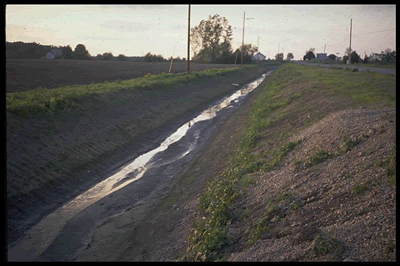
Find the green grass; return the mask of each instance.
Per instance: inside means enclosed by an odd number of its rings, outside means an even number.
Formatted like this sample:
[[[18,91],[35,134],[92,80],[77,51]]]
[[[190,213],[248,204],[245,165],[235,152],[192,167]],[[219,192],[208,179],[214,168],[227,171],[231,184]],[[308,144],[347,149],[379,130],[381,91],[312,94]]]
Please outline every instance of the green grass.
[[[123,81],[119,80],[113,82],[97,83],[93,83],[89,85],[80,85],[68,86],[50,89],[40,88],[33,90],[18,92],[6,92],[6,111],[21,116],[26,116],[38,113],[52,114],[57,111],[65,112],[69,110],[79,101],[89,96],[128,91],[137,92],[138,90],[163,89],[167,89],[176,86],[180,83],[189,82],[199,79],[206,78],[211,78],[228,74],[240,70],[242,67],[229,67],[231,68],[210,69],[199,71],[193,71],[189,73],[179,73],[175,74],[169,73],[163,73],[155,75],[148,74],[142,77]],[[244,68],[256,67],[256,65],[246,66]]]
[[[380,106],[387,105],[395,107],[396,100],[395,85],[395,77],[372,72],[358,72],[344,71],[336,69],[323,69],[316,67],[306,67],[300,68],[292,67],[311,80],[318,89],[332,95],[338,94],[352,99],[355,107],[366,105],[374,105],[378,104]]]

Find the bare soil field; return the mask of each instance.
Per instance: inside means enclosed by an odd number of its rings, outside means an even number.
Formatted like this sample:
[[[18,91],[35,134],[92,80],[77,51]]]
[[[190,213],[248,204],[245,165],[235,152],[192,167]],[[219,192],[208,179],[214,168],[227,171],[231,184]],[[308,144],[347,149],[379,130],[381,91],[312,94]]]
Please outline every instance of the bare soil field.
[[[158,74],[164,72],[168,72],[170,64],[169,62],[148,63],[144,62],[115,61],[95,60],[57,60],[35,59],[10,59],[6,61],[6,91],[20,91],[38,88],[39,87],[51,88],[81,84],[84,85],[109,81],[131,79],[143,76],[149,73],[154,74]],[[224,68],[234,66],[230,64],[200,64],[190,63],[190,70],[194,71],[212,68]],[[186,72],[186,63],[181,62],[179,63],[173,63],[172,73],[177,73]]]

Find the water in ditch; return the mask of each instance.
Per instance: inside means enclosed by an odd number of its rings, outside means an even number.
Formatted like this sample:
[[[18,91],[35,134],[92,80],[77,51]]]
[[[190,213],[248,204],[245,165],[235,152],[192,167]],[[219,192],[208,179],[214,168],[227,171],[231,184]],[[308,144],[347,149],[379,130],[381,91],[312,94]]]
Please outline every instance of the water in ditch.
[[[54,240],[65,225],[76,215],[83,210],[101,199],[141,178],[149,169],[170,163],[184,157],[193,150],[197,142],[193,142],[184,149],[167,160],[158,161],[156,155],[167,149],[172,144],[178,142],[181,138],[185,136],[186,132],[197,123],[201,121],[209,120],[217,116],[219,111],[223,109],[232,107],[233,103],[238,102],[240,98],[245,96],[256,88],[272,71],[269,71],[257,79],[239,89],[231,95],[223,99],[214,105],[208,108],[198,115],[178,128],[174,133],[169,136],[156,148],[138,157],[118,172],[99,183],[47,216],[29,230],[25,236],[25,238],[8,251],[8,261],[31,261],[38,257]]]

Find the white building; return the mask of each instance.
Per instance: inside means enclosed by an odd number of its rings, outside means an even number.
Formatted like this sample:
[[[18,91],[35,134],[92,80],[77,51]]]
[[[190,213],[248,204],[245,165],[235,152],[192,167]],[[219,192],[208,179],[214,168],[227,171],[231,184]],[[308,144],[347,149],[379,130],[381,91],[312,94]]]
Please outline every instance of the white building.
[[[53,49],[49,52],[48,52],[44,58],[47,59],[55,59],[56,57],[60,57],[62,54],[62,48],[58,48],[60,49]]]
[[[253,56],[253,60],[256,61],[264,61],[266,59],[266,55],[265,57],[262,53],[258,52],[257,54]]]
[[[326,53],[317,53],[316,56],[317,54],[316,59],[319,60],[329,60],[329,56],[328,58]]]

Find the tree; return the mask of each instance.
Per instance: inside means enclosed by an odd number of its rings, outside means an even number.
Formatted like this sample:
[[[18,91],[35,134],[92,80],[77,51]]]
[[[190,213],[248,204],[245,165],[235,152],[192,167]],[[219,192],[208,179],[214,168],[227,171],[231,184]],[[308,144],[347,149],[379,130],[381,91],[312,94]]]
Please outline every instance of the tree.
[[[232,52],[231,44],[232,38],[232,31],[231,27],[228,23],[228,20],[224,17],[220,17],[217,13],[213,16],[209,16],[208,20],[202,20],[199,25],[191,29],[191,43],[194,54],[193,60],[203,62],[215,62],[223,57],[229,57]]]
[[[149,52],[144,56],[144,61],[147,62],[161,62],[166,60],[160,55],[158,55],[154,54],[154,55]]]
[[[287,54],[287,58],[288,60],[292,60],[294,57],[294,56],[291,52]]]
[[[337,57],[336,55],[332,54],[331,54],[328,56],[330,60],[335,61]]]
[[[357,51],[352,51],[350,57],[351,57],[351,61],[352,65],[354,63],[361,63],[362,61],[361,57],[355,52]],[[349,56],[347,55],[346,54],[343,58],[343,62],[346,63],[348,59],[349,61]],[[350,49],[345,50],[347,51]]]
[[[126,56],[123,54],[119,54],[118,56],[118,60],[121,61],[125,61],[126,60]]]
[[[80,44],[79,44],[75,47],[74,54],[74,59],[82,60],[89,59],[90,59],[90,55],[85,46],[86,45]]]
[[[315,53],[314,55],[315,48],[311,48],[307,51],[306,52],[306,53],[304,57],[303,56],[303,60],[308,60],[315,59]]]
[[[104,54],[103,52],[102,59],[105,60],[111,60],[113,57],[112,53],[110,51],[109,53],[105,52]]]
[[[275,60],[283,60],[283,53],[280,53],[278,54],[275,55]]]
[[[62,48],[62,52],[64,60],[65,59],[72,59],[73,57],[73,52],[71,47],[70,46],[70,45],[67,46]]]
[[[244,44],[243,46],[243,50],[242,50],[242,46],[241,46],[235,51],[236,52],[230,55],[234,62],[234,60],[237,53],[237,62],[241,63],[240,62],[241,58],[241,51],[244,51],[243,52],[243,56],[244,64],[248,64],[252,62],[252,59],[254,55],[258,50],[258,47],[254,46],[253,46],[250,44]]]

